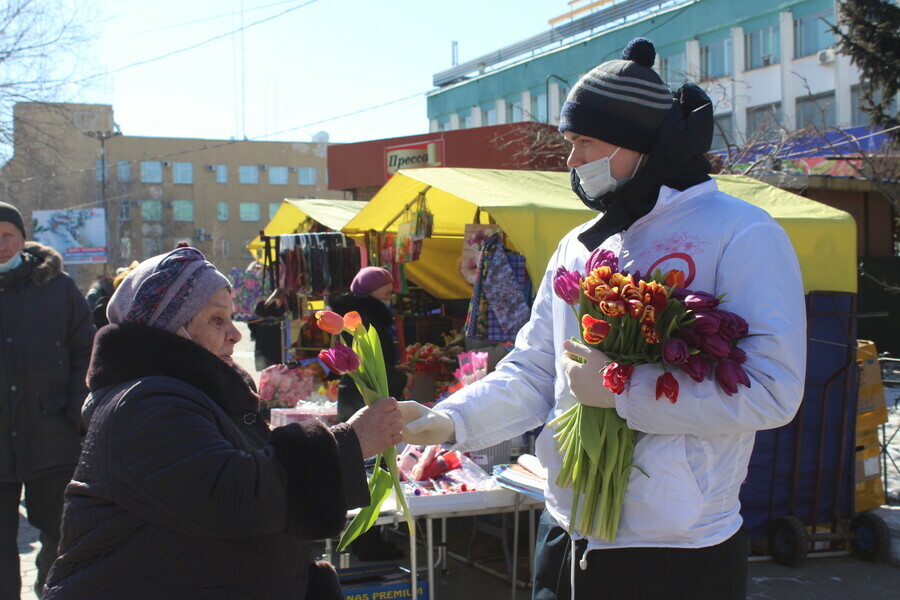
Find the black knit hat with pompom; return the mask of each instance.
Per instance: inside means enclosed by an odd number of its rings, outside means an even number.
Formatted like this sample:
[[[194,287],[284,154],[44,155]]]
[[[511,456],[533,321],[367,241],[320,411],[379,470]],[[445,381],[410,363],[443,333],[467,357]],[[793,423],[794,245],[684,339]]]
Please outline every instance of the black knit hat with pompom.
[[[673,96],[669,88],[652,68],[656,53],[652,42],[644,38],[635,38],[624,48],[621,60],[612,60],[599,65],[579,80],[570,92],[561,112],[559,130],[564,133],[568,131],[595,138],[642,153],[650,153],[658,129],[666,114],[673,104]]]

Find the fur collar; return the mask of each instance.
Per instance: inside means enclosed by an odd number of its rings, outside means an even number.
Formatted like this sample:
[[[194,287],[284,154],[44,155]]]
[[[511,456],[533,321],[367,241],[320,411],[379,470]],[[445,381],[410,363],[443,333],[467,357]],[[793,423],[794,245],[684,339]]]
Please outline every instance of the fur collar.
[[[129,323],[105,325],[97,333],[86,381],[91,392],[144,377],[156,375],[168,376],[186,383],[202,391],[216,402],[230,417],[257,411],[259,403],[252,377],[245,371],[236,365],[232,367],[205,349],[193,342],[158,328]]]
[[[35,242],[30,241],[25,243],[23,251],[26,255],[30,255],[33,259],[32,279],[38,285],[44,285],[62,272],[63,261],[61,256],[54,248]]]

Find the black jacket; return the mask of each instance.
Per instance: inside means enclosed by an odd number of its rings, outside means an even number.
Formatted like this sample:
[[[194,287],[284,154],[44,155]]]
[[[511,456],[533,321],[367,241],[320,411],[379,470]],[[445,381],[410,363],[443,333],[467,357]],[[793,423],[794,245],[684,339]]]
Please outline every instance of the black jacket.
[[[77,462],[81,447],[81,406],[87,394],[85,379],[94,331],[88,306],[72,279],[62,271],[62,259],[54,249],[37,243],[26,242],[23,263],[14,270],[0,274],[0,482],[31,479],[56,470],[73,468]]]
[[[374,326],[379,336],[385,362],[390,396],[401,401],[406,381],[406,375],[397,369],[397,353],[395,337],[391,329],[394,323],[393,315],[390,309],[377,299],[369,295],[350,292],[345,292],[329,297],[328,302],[331,309],[342,316],[354,310],[359,313],[365,327]],[[349,375],[345,375],[339,384],[338,407],[338,416],[341,421],[345,421],[365,404]],[[349,334],[344,333],[344,340],[348,345],[351,340]]]
[[[319,598],[326,600],[342,598],[333,569],[310,568],[308,540],[334,536],[343,529],[348,508],[367,504],[369,499],[359,442],[349,425],[330,429],[315,421],[278,428],[271,432],[257,414],[258,400],[248,374],[228,365],[195,343],[154,327],[129,324],[105,326],[98,332],[88,380],[91,394],[85,405],[85,419],[89,426],[81,459],[66,495],[59,555],[49,575],[44,599],[143,599]]]

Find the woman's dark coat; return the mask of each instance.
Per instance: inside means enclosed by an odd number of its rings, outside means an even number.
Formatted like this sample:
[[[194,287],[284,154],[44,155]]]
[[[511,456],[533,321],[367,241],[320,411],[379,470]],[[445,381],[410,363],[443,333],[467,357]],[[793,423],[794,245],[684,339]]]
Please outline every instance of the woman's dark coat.
[[[141,325],[125,324],[106,326],[98,332],[88,379],[91,394],[83,410],[89,426],[81,459],[67,491],[59,556],[49,575],[44,599],[210,599],[343,598],[331,566],[310,566],[308,540],[335,536],[343,529],[347,509],[369,503],[361,451],[355,434],[347,424],[329,429],[315,421],[281,427],[270,432],[257,413],[258,401],[249,376],[192,342],[165,331]]]
[[[72,279],[62,271],[62,258],[53,248],[32,242],[26,242],[22,265],[8,272],[0,274],[0,482],[28,481],[47,473],[74,468],[81,450],[81,407],[88,392],[85,382],[94,331],[88,306]]]
[[[392,328],[394,321],[392,311],[379,300],[369,295],[350,292],[345,292],[329,297],[328,304],[333,311],[343,316],[348,312],[355,311],[359,313],[365,327],[374,326],[379,336],[386,367],[389,392],[392,397],[401,401],[406,382],[406,375],[397,369],[397,349]],[[349,375],[345,375],[339,383],[338,396],[338,416],[340,421],[346,421],[358,410],[364,406],[364,400]],[[351,342],[345,333],[345,343]]]

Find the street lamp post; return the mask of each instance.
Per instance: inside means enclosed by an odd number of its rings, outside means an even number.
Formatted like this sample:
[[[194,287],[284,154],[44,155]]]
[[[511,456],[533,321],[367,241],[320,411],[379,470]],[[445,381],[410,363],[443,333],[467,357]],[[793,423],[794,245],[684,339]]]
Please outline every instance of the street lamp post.
[[[114,137],[121,135],[121,132],[108,130],[104,131],[97,130],[83,132],[89,137],[98,139],[100,143],[101,196],[101,206],[104,210],[107,233],[107,260],[104,264],[104,275],[108,272],[109,261],[113,257],[114,241],[114,237],[119,234],[117,226],[111,236],[110,231],[112,228],[108,225],[111,221],[108,204],[107,191],[107,172],[106,141]],[[119,222],[117,216],[115,222]]]

